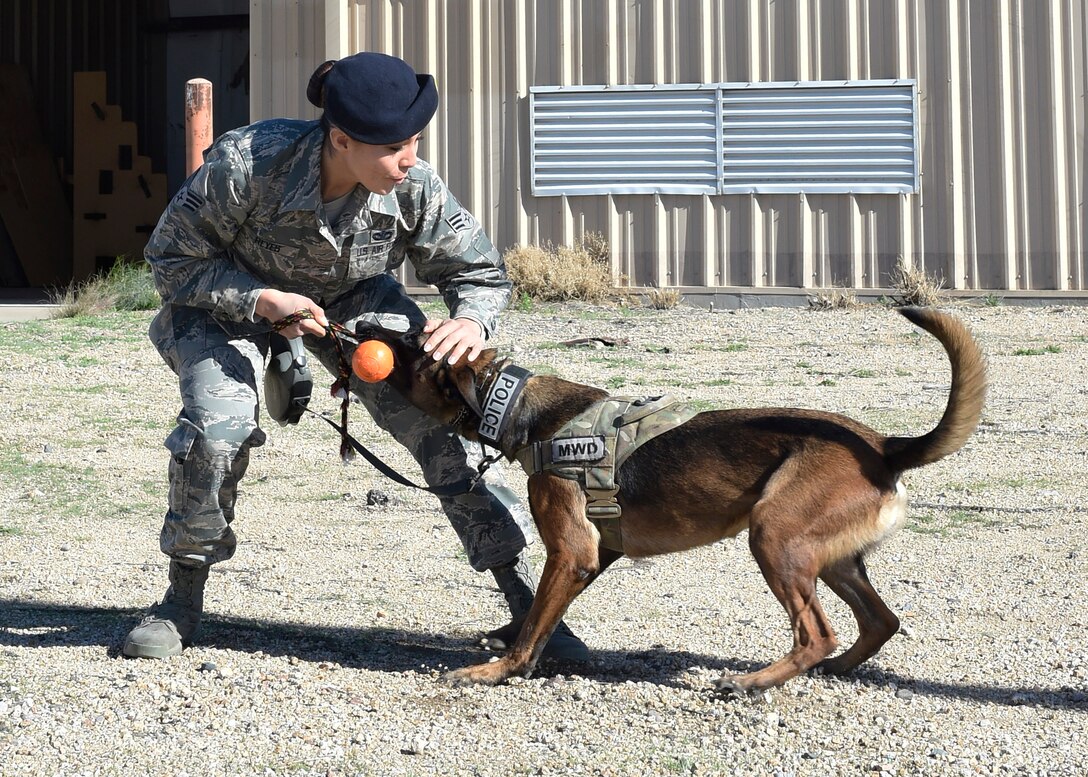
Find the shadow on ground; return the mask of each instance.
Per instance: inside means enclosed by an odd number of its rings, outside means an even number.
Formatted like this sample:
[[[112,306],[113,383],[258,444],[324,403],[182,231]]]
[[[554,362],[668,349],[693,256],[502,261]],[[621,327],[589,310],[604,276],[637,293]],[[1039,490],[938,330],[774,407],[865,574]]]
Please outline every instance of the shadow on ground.
[[[199,638],[199,646],[243,653],[261,652],[271,656],[293,656],[308,662],[331,661],[345,667],[382,672],[427,671],[431,669],[453,669],[479,662],[489,654],[472,645],[472,635],[439,636],[431,633],[376,627],[346,628],[212,616],[206,616]],[[110,659],[124,660],[119,651],[126,633],[144,614],[143,609],[103,608],[59,605],[0,599],[0,647],[42,648],[100,646]],[[620,683],[632,680],[657,683],[665,686],[690,688],[691,682],[683,679],[690,667],[702,667],[716,673],[738,673],[760,668],[760,663],[671,650],[666,646],[655,646],[648,650],[627,651],[595,650],[591,667],[573,667],[544,661],[535,672],[534,677],[550,677],[573,671],[594,681]],[[876,687],[894,684],[917,695],[972,701],[986,704],[1088,710],[1088,694],[1072,688],[1022,687],[937,683],[885,671],[872,664],[860,668],[847,679],[827,678],[827,682],[853,682]]]

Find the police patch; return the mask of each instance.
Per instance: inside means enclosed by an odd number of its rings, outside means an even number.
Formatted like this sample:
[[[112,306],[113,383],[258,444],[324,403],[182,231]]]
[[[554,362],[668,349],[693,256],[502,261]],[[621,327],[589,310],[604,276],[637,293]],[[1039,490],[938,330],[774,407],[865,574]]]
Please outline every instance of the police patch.
[[[454,232],[461,232],[469,230],[475,225],[475,221],[472,215],[463,208],[456,213],[452,215],[445,220]]]

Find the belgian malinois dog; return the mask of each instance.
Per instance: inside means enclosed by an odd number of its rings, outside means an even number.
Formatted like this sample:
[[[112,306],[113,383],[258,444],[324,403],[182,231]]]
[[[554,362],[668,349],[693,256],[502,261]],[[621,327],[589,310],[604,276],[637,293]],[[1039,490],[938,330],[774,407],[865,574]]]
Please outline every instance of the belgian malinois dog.
[[[531,511],[547,554],[535,600],[514,644],[501,659],[448,672],[447,681],[491,684],[532,673],[545,643],[575,597],[620,556],[642,557],[684,551],[749,531],[749,547],[770,588],[788,614],[794,643],[786,656],[755,672],[720,677],[719,690],[740,693],[767,689],[812,669],[842,675],[873,656],[899,630],[899,619],[882,600],[868,579],[863,557],[905,521],[907,501],[900,474],[937,461],[960,449],[979,423],[986,391],[985,361],[975,340],[958,318],[933,309],[906,306],[899,312],[940,341],[950,358],[952,379],[946,410],[936,427],[920,437],[886,436],[857,421],[835,413],[791,408],[726,409],[703,412],[637,447],[615,475],[623,551],[603,547],[599,531],[587,517],[587,498],[579,483],[544,471],[531,474],[527,483]],[[478,439],[489,391],[510,364],[490,348],[472,362],[439,363],[419,349],[416,337],[408,336],[393,341],[397,365],[388,380],[417,407],[458,430],[466,439]],[[607,397],[606,391],[547,375],[531,375],[509,408],[509,421],[494,445],[510,461],[531,443],[549,440],[566,422]],[[836,656],[836,635],[817,598],[818,578],[849,606],[858,622],[859,636],[852,646]]]

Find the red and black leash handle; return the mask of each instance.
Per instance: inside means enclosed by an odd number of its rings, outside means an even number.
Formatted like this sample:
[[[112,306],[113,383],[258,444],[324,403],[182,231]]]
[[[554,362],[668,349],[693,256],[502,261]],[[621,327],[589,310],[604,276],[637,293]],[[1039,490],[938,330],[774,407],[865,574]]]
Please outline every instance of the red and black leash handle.
[[[344,462],[350,461],[352,457],[352,448],[348,431],[348,415],[350,400],[350,389],[351,365],[344,351],[342,338],[359,339],[356,335],[341,324],[329,321],[325,328],[327,337],[333,340],[338,356],[338,375],[330,390],[331,395],[341,398],[341,423],[339,427],[341,437],[340,456]],[[308,309],[300,309],[274,322],[272,326],[274,331],[279,332],[304,320],[314,320],[316,316]]]

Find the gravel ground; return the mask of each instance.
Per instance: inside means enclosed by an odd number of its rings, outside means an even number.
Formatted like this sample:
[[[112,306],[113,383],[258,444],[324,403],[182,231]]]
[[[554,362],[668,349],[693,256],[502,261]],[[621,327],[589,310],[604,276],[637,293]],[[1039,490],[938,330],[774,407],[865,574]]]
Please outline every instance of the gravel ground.
[[[881,653],[847,678],[801,677],[757,699],[723,699],[710,690],[717,675],[764,665],[789,648],[788,625],[747,551],[745,535],[685,554],[616,564],[572,606],[567,621],[594,650],[591,666],[541,665],[533,678],[494,688],[451,689],[439,681],[443,670],[487,659],[473,642],[481,631],[505,621],[505,605],[489,576],[472,572],[454,534],[430,496],[394,485],[363,462],[341,466],[334,433],[314,418],[286,430],[271,424],[268,445],[256,452],[240,499],[238,555],[211,571],[202,639],[181,656],[160,662],[125,660],[118,653],[124,634],[165,588],[166,561],[156,543],[165,496],[166,455],[161,445],[178,407],[173,379],[144,337],[149,314],[0,325],[0,390],[9,410],[0,427],[0,774],[280,775],[729,774],[1081,775],[1088,772],[1088,546],[1084,497],[1088,490],[1088,307],[987,307],[956,306],[988,352],[993,387],[980,429],[959,454],[908,476],[912,504],[910,524],[870,557],[870,576],[905,625]],[[498,343],[523,366],[641,396],[670,392],[714,406],[791,405],[843,411],[887,433],[921,433],[934,425],[946,401],[949,368],[941,347],[884,306],[832,312],[786,309],[658,311],[565,305],[508,313]],[[355,408],[353,432],[412,479],[419,470]],[[845,645],[857,634],[848,610],[824,589],[823,602]],[[612,346],[561,346],[570,338],[611,338]],[[336,403],[321,392],[315,407],[335,414]],[[524,479],[512,471],[511,485],[524,494]]]

